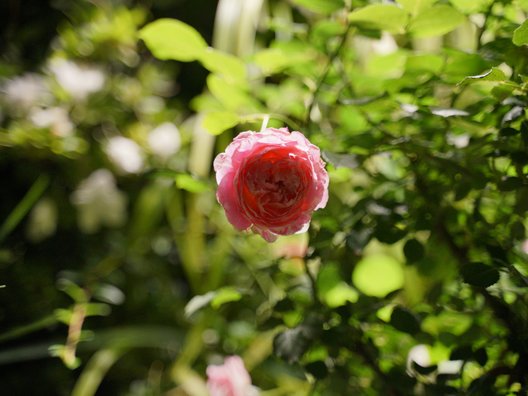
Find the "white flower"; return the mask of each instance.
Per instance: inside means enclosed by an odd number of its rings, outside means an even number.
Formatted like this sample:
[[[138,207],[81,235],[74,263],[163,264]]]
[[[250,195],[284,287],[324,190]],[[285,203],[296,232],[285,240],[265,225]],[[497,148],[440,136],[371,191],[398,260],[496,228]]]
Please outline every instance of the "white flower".
[[[35,205],[30,214],[27,230],[27,235],[29,239],[35,242],[38,242],[54,234],[56,230],[58,213],[56,204],[50,198],[43,198]]]
[[[117,227],[123,224],[126,219],[126,209],[127,199],[125,194],[117,189],[114,176],[109,170],[104,169],[100,169],[95,171],[87,178],[80,183],[77,189],[72,195],[71,200],[78,210],[78,221],[80,229],[86,233],[93,233],[98,231],[101,226]]]
[[[81,66],[76,63],[63,59],[52,60],[50,68],[61,87],[76,99],[83,100],[89,95],[102,89],[106,79],[104,74],[99,68],[87,66]]]
[[[160,125],[151,131],[148,136],[148,143],[152,152],[163,159],[165,159],[176,153],[180,149],[181,141],[180,133],[177,127],[171,123],[167,122]]]
[[[73,129],[73,125],[69,117],[67,112],[64,108],[56,107],[50,107],[52,108],[40,109],[34,109],[30,115],[30,119],[37,127],[46,128],[50,128],[53,134],[57,136],[64,137],[72,134]]]
[[[34,105],[41,104],[51,97],[43,77],[37,74],[32,73],[28,73],[18,77],[17,77],[7,81],[2,88],[2,90],[10,106],[14,108],[18,107],[27,110]]]
[[[132,140],[121,136],[117,136],[109,139],[105,149],[107,155],[117,168],[123,172],[128,173],[138,173],[143,169],[144,163],[143,153],[140,146]]]

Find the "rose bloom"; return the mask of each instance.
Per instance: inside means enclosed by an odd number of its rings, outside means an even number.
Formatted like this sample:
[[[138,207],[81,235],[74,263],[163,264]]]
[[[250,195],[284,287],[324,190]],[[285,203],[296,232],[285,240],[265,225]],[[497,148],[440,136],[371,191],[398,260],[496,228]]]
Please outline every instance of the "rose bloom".
[[[242,360],[239,356],[231,356],[226,358],[223,365],[212,365],[208,366],[206,372],[208,377],[207,386],[210,396],[259,396],[258,388],[252,386],[250,377],[246,369]]]
[[[218,200],[225,210],[227,218],[234,227],[240,230],[250,229],[259,234],[269,242],[273,242],[280,235],[287,235],[304,232],[308,229],[313,211],[325,207],[328,199],[328,175],[324,167],[325,163],[321,160],[319,148],[309,142],[303,134],[295,131],[290,133],[287,128],[276,129],[269,128],[261,132],[242,132],[230,143],[225,152],[218,155],[214,162],[218,186],[217,195]]]

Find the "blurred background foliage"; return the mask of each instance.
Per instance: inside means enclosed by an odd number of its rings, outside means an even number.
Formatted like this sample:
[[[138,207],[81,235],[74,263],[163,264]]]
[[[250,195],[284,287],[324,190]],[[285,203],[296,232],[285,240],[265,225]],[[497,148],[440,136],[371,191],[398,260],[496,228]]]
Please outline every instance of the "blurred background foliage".
[[[0,204],[0,378],[5,395],[205,395],[205,367],[231,354],[240,354],[263,395],[523,395],[528,393],[528,246],[525,229],[528,206],[528,123],[526,119],[528,2],[524,0],[399,0],[395,2],[332,0],[9,1],[0,3],[0,169],[4,182]],[[303,131],[323,152],[331,178],[329,206],[315,214],[308,234],[282,238],[271,246],[257,236],[234,232],[216,201],[211,161],[240,130],[259,130],[263,121]]]

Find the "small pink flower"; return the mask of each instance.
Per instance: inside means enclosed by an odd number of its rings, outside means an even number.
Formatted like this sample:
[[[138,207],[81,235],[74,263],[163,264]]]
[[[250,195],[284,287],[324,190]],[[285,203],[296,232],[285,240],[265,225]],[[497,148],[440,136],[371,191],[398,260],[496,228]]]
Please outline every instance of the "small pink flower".
[[[206,371],[208,379],[207,382],[207,387],[211,396],[258,396],[259,392],[251,383],[251,379],[246,369],[242,360],[239,356],[231,356],[226,358],[223,365],[212,365],[208,366]]]
[[[218,155],[214,162],[218,187],[217,196],[218,200],[225,210],[227,218],[234,227],[241,230],[251,229],[269,242],[273,242],[280,235],[288,235],[307,231],[313,211],[325,207],[328,199],[328,187],[329,179],[320,156],[320,149],[309,142],[303,134],[295,131],[290,133],[287,128],[276,129],[269,128],[259,133],[249,131],[240,133],[227,148],[225,152]]]

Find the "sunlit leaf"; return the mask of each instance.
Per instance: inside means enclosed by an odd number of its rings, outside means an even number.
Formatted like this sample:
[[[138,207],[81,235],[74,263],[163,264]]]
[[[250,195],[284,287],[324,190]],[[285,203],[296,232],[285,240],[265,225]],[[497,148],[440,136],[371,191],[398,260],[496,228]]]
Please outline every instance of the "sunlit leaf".
[[[518,46],[527,45],[528,43],[528,20],[527,20],[514,31],[512,40],[514,44]]]
[[[152,53],[158,58],[164,60],[192,61],[201,57],[207,47],[207,44],[200,34],[192,27],[178,20],[174,19],[163,18],[155,21],[147,25],[140,30],[139,36],[145,43]]]
[[[400,263],[392,257],[382,254],[372,254],[359,261],[354,270],[353,275],[353,283],[360,291],[367,295],[379,297],[384,297],[389,293],[403,287],[404,279],[404,274]]]
[[[290,0],[293,4],[301,7],[316,13],[324,14],[328,14],[338,10],[344,7],[344,0]]]
[[[403,32],[408,19],[408,14],[401,8],[394,5],[384,4],[374,4],[352,11],[349,15],[349,21],[366,27],[375,28],[388,31],[392,33],[401,33]]]
[[[438,1],[439,0],[397,0],[397,3],[401,5],[406,11],[413,15],[419,14],[420,13]]]
[[[222,111],[216,112],[210,112],[206,114],[203,120],[202,124],[205,129],[210,133],[214,135],[218,135],[229,129],[233,127],[239,123],[239,116],[234,113]]]
[[[341,306],[348,302],[355,303],[358,299],[359,295],[357,291],[343,281],[339,273],[339,270],[335,264],[328,264],[323,267],[319,273],[317,280],[318,290],[321,296],[321,298],[328,306],[333,307]]]
[[[437,5],[430,8],[425,9],[422,13],[418,14],[410,23],[408,29],[411,34],[416,37],[426,37],[443,35],[453,30],[465,21],[464,15],[452,7],[445,5]]]
[[[200,193],[205,191],[209,189],[209,186],[203,181],[199,180],[188,174],[183,173],[175,176],[175,182],[177,187],[184,190],[194,193]]]
[[[482,81],[493,81],[491,82],[503,81],[507,78],[504,72],[500,68],[494,67],[484,73],[477,75],[467,76],[461,83],[475,82]]]
[[[469,113],[463,110],[456,109],[442,108],[431,108],[431,113],[438,116],[445,118],[447,118],[457,116],[467,116],[470,114]]]
[[[212,48],[208,48],[199,55],[199,61],[209,70],[222,76],[228,80],[234,82],[244,82],[247,76],[246,67],[243,61],[232,55]]]
[[[185,317],[189,317],[201,309],[206,306],[212,301],[216,294],[213,290],[205,294],[194,296],[186,305],[184,311]]]
[[[217,309],[223,305],[227,303],[240,300],[243,295],[238,291],[232,287],[225,287],[218,290],[215,295],[211,302],[211,306],[215,309]]]

